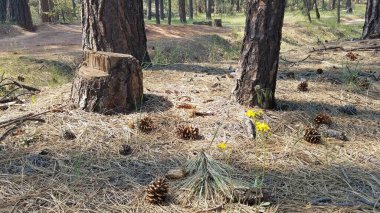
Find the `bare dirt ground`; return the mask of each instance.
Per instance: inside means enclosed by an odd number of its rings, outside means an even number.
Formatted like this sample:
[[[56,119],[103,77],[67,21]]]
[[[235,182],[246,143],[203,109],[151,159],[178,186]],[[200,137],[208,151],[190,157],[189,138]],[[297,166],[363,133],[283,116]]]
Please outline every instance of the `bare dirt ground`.
[[[43,112],[57,105],[64,106],[63,110],[42,115],[46,123],[26,122],[16,133],[6,138],[0,146],[0,212],[190,212],[194,212],[219,206],[222,212],[256,212],[257,207],[234,203],[208,206],[198,203],[191,205],[180,205],[174,201],[162,206],[147,205],[144,201],[144,187],[156,177],[165,175],[169,169],[176,168],[186,160],[194,157],[194,153],[205,150],[217,160],[226,161],[226,154],[218,151],[214,144],[224,141],[233,149],[227,161],[246,177],[254,179],[257,165],[265,164],[266,170],[265,186],[271,195],[271,206],[259,207],[262,212],[376,212],[380,194],[380,121],[379,50],[359,47],[379,46],[380,40],[361,42],[338,42],[290,49],[283,53],[278,78],[276,96],[278,104],[277,109],[264,111],[263,120],[271,126],[272,135],[267,141],[265,158],[262,152],[256,154],[255,142],[246,135],[245,112],[248,108],[238,105],[230,96],[234,84],[233,71],[238,61],[222,61],[217,63],[175,64],[157,66],[144,70],[144,92],[147,98],[140,112],[134,112],[128,115],[118,115],[108,116],[84,112],[70,107],[70,83],[53,89],[45,87],[33,102],[1,111],[0,121],[29,113]],[[53,53],[62,54],[80,53],[80,28],[76,26],[49,26],[43,26],[39,32],[15,38],[14,46],[0,51],[18,51],[22,54],[46,57]],[[302,139],[304,128],[313,125],[313,117],[320,112],[326,112],[332,116],[333,122],[332,129],[344,132],[348,138],[348,142],[324,136],[322,144],[309,144]],[[192,26],[163,28],[148,25],[148,39],[157,40],[188,36],[202,35],[204,30]],[[359,77],[370,82],[369,87],[351,89],[341,81],[342,67],[352,68],[360,64]],[[199,128],[203,139],[195,141],[186,141],[176,137],[175,130],[179,124],[190,124]],[[130,125],[144,115],[152,118],[157,128],[149,134],[141,133]],[[213,112],[214,116],[198,117],[189,117],[190,111],[175,107],[182,103],[192,104],[201,112]],[[357,115],[348,115],[340,111],[340,107],[349,104],[355,105],[358,111]],[[297,87],[303,78],[309,81],[309,92],[298,92]],[[121,156],[118,151],[123,144],[132,146],[132,155]],[[360,57],[355,61],[351,61],[345,56],[353,47]],[[64,132],[68,130],[72,131],[77,137],[73,140],[64,139]],[[0,39],[1,48],[5,47],[12,39]],[[314,203],[320,198],[328,198],[329,202]],[[228,33],[225,29],[218,30],[206,33]],[[318,67],[324,70],[323,74],[316,74]],[[47,36],[37,39],[37,34]],[[215,143],[209,145],[215,135]],[[306,60],[299,61],[310,55]]]

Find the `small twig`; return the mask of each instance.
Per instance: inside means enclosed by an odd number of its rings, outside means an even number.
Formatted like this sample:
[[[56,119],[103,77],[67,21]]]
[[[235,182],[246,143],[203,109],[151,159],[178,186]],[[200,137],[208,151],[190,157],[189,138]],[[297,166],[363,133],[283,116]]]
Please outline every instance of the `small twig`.
[[[14,126],[8,129],[2,134],[0,138],[0,142],[2,141],[14,131],[18,129],[22,123],[23,122],[20,122],[18,123]]]
[[[297,61],[290,61],[284,58],[280,57],[280,59],[284,61],[292,64],[296,64],[304,61],[308,59],[308,57],[309,59],[311,55],[308,55],[308,56],[301,60]]]
[[[37,92],[41,92],[41,90],[37,88],[23,84],[20,83],[14,80],[11,80],[14,84],[20,87],[28,90]]]

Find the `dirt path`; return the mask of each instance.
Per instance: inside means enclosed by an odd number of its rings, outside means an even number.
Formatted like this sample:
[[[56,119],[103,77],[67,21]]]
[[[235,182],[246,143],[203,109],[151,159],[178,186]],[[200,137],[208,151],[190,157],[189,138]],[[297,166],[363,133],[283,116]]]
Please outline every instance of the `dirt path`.
[[[38,27],[37,31],[33,33],[29,32],[22,32],[22,34],[14,37],[4,36],[0,36],[0,52],[6,52],[21,51],[33,55],[60,54],[69,54],[79,52],[81,48],[81,25],[43,25]],[[196,26],[192,25],[180,26],[169,26],[165,25],[161,26],[155,25],[146,25],[148,41],[152,41],[162,39],[190,38],[198,35],[213,34],[221,34],[230,32],[230,30],[226,28],[217,28],[206,26]]]

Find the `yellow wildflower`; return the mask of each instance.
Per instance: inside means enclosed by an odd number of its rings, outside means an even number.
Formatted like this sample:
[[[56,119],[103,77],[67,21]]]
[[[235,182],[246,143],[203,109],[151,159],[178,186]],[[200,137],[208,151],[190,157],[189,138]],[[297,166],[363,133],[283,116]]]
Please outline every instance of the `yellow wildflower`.
[[[261,117],[262,115],[262,110],[258,111],[259,112],[256,112],[252,110],[248,110],[246,113],[246,116],[250,118],[254,118]]]
[[[270,128],[269,125],[264,122],[255,122],[256,130],[259,132],[269,132]]]
[[[223,151],[227,149],[227,144],[224,142],[220,142],[222,143],[217,144],[217,148],[218,148]]]

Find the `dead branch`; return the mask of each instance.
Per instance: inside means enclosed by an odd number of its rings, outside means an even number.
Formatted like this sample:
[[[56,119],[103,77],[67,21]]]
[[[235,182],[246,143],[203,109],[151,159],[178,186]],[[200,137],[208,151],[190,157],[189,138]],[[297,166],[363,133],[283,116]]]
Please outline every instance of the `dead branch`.
[[[344,47],[340,46],[329,46],[331,47],[317,48],[313,48],[313,50],[309,51],[309,53],[323,51],[332,50],[341,49],[343,51],[364,51],[380,49],[380,46],[364,46],[353,48],[345,49]]]
[[[22,123],[23,122],[20,122],[18,123],[14,126],[6,130],[0,137],[0,142],[2,141],[13,132],[19,128]]]
[[[308,55],[308,56],[301,60],[297,61],[290,61],[284,58],[280,57],[280,59],[286,62],[293,64],[297,64],[306,60],[309,58],[310,58],[311,55]]]
[[[9,79],[14,83],[14,84],[22,88],[32,91],[37,92],[41,92],[41,90],[37,88],[23,84],[18,82],[14,80]]]

